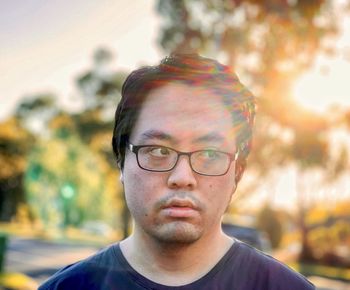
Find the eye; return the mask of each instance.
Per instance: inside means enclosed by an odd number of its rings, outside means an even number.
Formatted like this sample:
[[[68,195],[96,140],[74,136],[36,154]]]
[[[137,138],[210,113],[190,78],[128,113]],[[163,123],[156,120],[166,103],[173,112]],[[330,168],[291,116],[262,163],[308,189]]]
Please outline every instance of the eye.
[[[170,155],[171,153],[171,152],[168,148],[159,146],[157,147],[149,147],[149,149],[148,153],[155,157],[166,157]]]
[[[200,156],[204,159],[216,159],[220,157],[220,153],[218,151],[214,150],[207,149],[209,150],[204,150],[200,152]]]

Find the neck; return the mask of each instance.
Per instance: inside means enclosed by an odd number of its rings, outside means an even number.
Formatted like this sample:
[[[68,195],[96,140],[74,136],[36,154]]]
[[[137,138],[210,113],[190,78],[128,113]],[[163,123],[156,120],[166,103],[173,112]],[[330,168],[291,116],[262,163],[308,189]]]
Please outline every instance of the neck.
[[[170,243],[157,241],[145,234],[137,230],[128,238],[120,243],[121,249],[125,257],[133,268],[142,275],[155,282],[170,286],[177,286],[187,284],[196,280],[203,276],[211,270],[224,255],[232,245],[233,240],[222,233],[219,227],[216,231],[204,236],[195,242],[191,243]]]

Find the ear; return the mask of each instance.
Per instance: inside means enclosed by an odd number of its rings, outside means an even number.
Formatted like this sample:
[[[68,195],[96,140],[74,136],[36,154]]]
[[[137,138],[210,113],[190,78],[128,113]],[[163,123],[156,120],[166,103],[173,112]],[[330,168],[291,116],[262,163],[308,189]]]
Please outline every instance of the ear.
[[[236,186],[241,179],[245,170],[246,166],[246,160],[244,159],[238,159],[236,163],[235,172],[235,180]]]

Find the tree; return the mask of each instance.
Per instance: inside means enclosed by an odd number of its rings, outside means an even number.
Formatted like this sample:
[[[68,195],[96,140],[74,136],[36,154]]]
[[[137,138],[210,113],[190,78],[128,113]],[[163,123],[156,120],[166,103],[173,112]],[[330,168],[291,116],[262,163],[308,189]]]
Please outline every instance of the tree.
[[[276,248],[278,247],[280,243],[282,238],[283,228],[282,224],[280,220],[277,212],[271,208],[266,204],[260,211],[257,218],[257,227],[261,230],[265,232],[268,236],[271,243],[272,248]]]
[[[332,1],[232,1],[224,0],[218,1],[208,0],[204,1],[188,0],[178,1],[158,1],[157,9],[164,20],[161,30],[160,45],[168,52],[197,52],[212,56],[221,56],[242,75],[258,97],[259,113],[257,120],[257,128],[265,127],[264,132],[255,138],[255,143],[266,145],[271,141],[282,146],[273,146],[274,155],[266,153],[270,150],[255,151],[250,163],[255,164],[255,160],[260,163],[260,173],[265,173],[268,166],[284,163],[290,142],[285,142],[281,136],[273,136],[273,127],[279,126],[282,132],[289,129],[291,135],[305,135],[326,129],[328,124],[324,117],[304,110],[297,105],[290,96],[290,88],[297,76],[313,62],[316,52],[321,51],[332,52],[333,48],[326,45],[324,40],[334,37],[337,31],[336,23],[332,8]]]
[[[94,68],[77,78],[77,85],[86,102],[84,110],[76,114],[72,114],[62,111],[56,104],[57,97],[49,93],[39,94],[27,97],[18,107],[12,120],[0,127],[0,159],[5,160],[6,166],[0,169],[0,188],[1,192],[0,207],[2,215],[9,221],[16,211],[15,206],[9,206],[9,200],[14,204],[18,204],[17,200],[29,202],[32,210],[33,216],[44,222],[46,228],[54,227],[79,226],[86,220],[101,219],[116,227],[120,227],[118,213],[124,211],[120,186],[117,181],[119,173],[112,154],[110,142],[113,128],[113,118],[115,105],[120,97],[120,92],[125,73],[112,70],[109,65],[113,55],[106,49],[99,49],[94,56]],[[8,127],[12,127],[13,136],[7,137]],[[14,174],[5,174],[12,165]],[[15,196],[13,187],[20,193]]]
[[[92,68],[77,78],[77,85],[82,95],[86,101],[86,111],[76,117],[77,128],[80,135],[87,143],[102,154],[109,165],[111,175],[118,171],[114,157],[112,154],[110,143],[112,138],[113,120],[116,105],[120,98],[121,94],[122,85],[128,73],[120,71],[115,71],[110,68],[111,61],[113,60],[113,55],[107,48],[99,48],[94,55],[94,63]],[[122,205],[121,214],[123,237],[127,237],[130,226],[130,214],[127,208],[122,189],[116,186],[117,190],[116,194],[119,198],[120,204]]]
[[[120,94],[123,82],[127,75],[125,72],[112,70],[111,66],[113,59],[113,54],[107,48],[98,48],[94,54],[93,59],[93,65],[91,69],[77,77],[76,83],[85,101],[86,109],[91,110],[100,110],[105,113],[105,111],[111,108],[114,108],[116,103],[120,98]],[[111,114],[105,117],[110,120],[115,115]]]
[[[15,116],[23,126],[33,134],[41,136],[47,134],[48,134],[46,124],[60,111],[56,103],[57,97],[50,93],[42,93],[25,97],[23,101],[18,105],[15,114]]]
[[[85,221],[94,220],[103,220],[111,224],[115,224],[117,220],[116,216],[115,187],[110,186],[109,166],[98,151],[93,151],[79,139],[79,135],[74,132],[74,125],[71,116],[62,114],[51,121],[55,124],[52,135],[49,139],[38,141],[36,145],[32,150],[28,158],[29,165],[26,174],[27,193],[34,213],[44,223],[45,229],[56,228],[65,228],[69,226],[80,227]],[[116,174],[112,177],[116,179]]]
[[[45,122],[50,119],[56,109],[54,105],[54,96],[50,94],[39,94],[28,97],[21,103],[18,106],[14,116],[9,118],[0,125],[0,160],[2,165],[0,169],[0,220],[9,222],[13,219],[20,205],[22,209],[26,208],[27,201],[24,177],[28,165],[27,160],[27,156],[35,142],[35,134],[45,134]],[[40,118],[36,118],[39,114]],[[27,214],[30,215],[29,211]]]
[[[274,168],[291,164],[297,166],[300,176],[306,176],[315,169],[332,171],[335,167],[330,155],[327,135],[333,123],[324,116],[302,109],[293,99],[289,91],[297,77],[313,63],[317,52],[332,54],[336,49],[329,44],[337,34],[338,29],[334,9],[335,1],[318,0],[314,1],[290,1],[280,0],[272,1],[212,0],[198,1],[194,0],[164,1],[159,0],[157,8],[163,20],[159,42],[166,52],[191,53],[196,52],[216,58],[220,58],[233,67],[252,89],[258,99],[259,114],[257,120],[257,128],[254,143],[255,148],[249,162],[249,169],[261,176],[267,176]],[[300,213],[299,211],[300,228],[302,235],[302,258],[306,257],[304,253],[308,247],[308,231],[305,222],[305,213],[310,205],[305,203],[305,187],[298,181]],[[338,175],[344,167],[338,166]]]
[[[0,205],[0,221],[10,221],[15,214],[20,203],[25,203],[26,199],[24,191],[23,176],[27,166],[26,155],[34,141],[32,134],[25,129],[16,118],[11,117],[0,124]]]

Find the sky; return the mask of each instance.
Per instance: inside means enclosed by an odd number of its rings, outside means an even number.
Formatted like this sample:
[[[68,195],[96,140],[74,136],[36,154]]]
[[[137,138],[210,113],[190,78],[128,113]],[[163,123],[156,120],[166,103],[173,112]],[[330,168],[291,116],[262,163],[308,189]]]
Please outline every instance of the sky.
[[[24,1],[14,0],[12,1],[0,1],[0,73],[1,77],[0,88],[0,121],[11,114],[20,100],[24,97],[39,93],[52,92],[59,97],[59,103],[67,108],[73,108],[75,103],[74,79],[91,66],[93,52],[99,47],[109,48],[115,55],[114,64],[117,69],[131,70],[142,64],[153,64],[163,56],[161,50],[157,44],[157,36],[160,20],[155,11],[156,0],[135,0],[131,1],[123,0],[76,0],[72,1],[64,0],[28,0]],[[333,103],[343,106],[350,107],[350,87],[348,83],[350,72],[350,20],[339,16],[339,20],[342,25],[342,32],[336,44],[339,53],[333,58],[321,55],[317,56],[315,63],[308,71],[301,75],[292,92],[298,102],[310,109],[320,112],[324,112]],[[336,0],[341,4],[346,0]]]
[[[92,54],[99,47],[109,48],[114,54],[115,58],[114,62],[115,68],[130,70],[142,64],[154,63],[162,56],[156,43],[159,21],[154,10],[155,1],[137,0],[130,1],[122,0],[76,0],[72,1],[64,0],[29,0],[23,1],[16,0],[12,1],[0,1],[0,73],[1,77],[0,86],[0,121],[8,116],[13,110],[20,99],[29,95],[44,92],[52,92],[59,96],[62,104],[72,105],[70,101],[74,93],[74,78],[92,65]]]
[[[111,50],[115,56],[113,66],[119,70],[131,70],[143,64],[154,64],[164,55],[157,43],[160,20],[155,11],[155,0],[49,0],[22,0],[0,1],[0,122],[11,115],[20,100],[27,96],[48,92],[52,92],[59,97],[59,102],[64,108],[71,109],[77,104],[74,79],[92,66],[92,57],[97,48],[105,47]],[[301,75],[292,92],[297,101],[305,107],[318,112],[325,112],[331,104],[350,108],[350,18],[345,18],[338,14],[342,33],[335,43],[339,53],[333,57],[318,55],[314,64],[308,71]],[[281,180],[276,191],[281,191],[285,188],[292,188],[295,180],[290,178],[286,180]],[[278,204],[292,203],[292,193],[287,197],[279,194],[274,202]],[[345,195],[350,194],[348,181],[344,181]],[[292,169],[285,177],[295,175]],[[271,189],[266,187],[266,197]],[[340,4],[346,0],[337,0]]]

